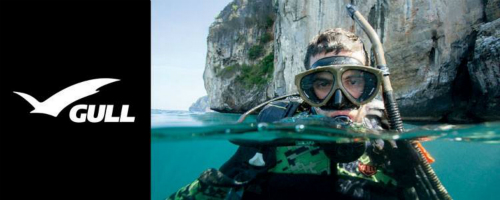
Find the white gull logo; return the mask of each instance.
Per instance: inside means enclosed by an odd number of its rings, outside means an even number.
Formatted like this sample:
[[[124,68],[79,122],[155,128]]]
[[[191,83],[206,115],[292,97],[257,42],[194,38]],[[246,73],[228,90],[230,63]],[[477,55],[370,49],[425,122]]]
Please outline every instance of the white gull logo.
[[[99,78],[81,82],[68,87],[60,91],[42,102],[40,102],[33,97],[25,93],[19,92],[13,92],[22,97],[35,108],[29,113],[38,113],[50,115],[56,118],[60,112],[66,107],[72,103],[83,98],[97,93],[99,88],[106,85],[114,82],[119,81],[119,79],[105,78]]]

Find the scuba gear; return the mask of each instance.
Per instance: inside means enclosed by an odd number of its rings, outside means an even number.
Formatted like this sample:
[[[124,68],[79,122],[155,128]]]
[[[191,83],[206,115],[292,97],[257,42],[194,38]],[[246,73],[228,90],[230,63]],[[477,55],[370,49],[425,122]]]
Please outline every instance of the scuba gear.
[[[343,107],[348,107],[346,102],[342,100],[345,96],[354,106],[359,106],[365,104],[373,99],[378,93],[382,77],[382,71],[374,68],[358,65],[329,65],[327,66],[319,66],[310,70],[301,73],[295,76],[295,84],[303,100],[312,106],[324,109],[334,108],[338,110]]]
[[[376,61],[377,68],[383,71],[383,77],[382,81],[384,102],[389,118],[391,126],[391,129],[396,130],[399,132],[403,132],[403,127],[401,118],[397,104],[395,101],[392,87],[389,76],[390,74],[385,58],[385,55],[382,44],[376,32],[356,8],[349,3],[346,7],[352,19],[356,21],[367,35],[370,40],[372,44],[373,51]]]
[[[344,123],[352,123],[352,121],[348,116],[342,115],[338,115],[340,116],[336,116],[332,118],[333,120]]]
[[[269,199],[284,198],[295,199],[299,197],[306,199],[329,199],[334,198],[349,199],[356,197],[367,199],[394,199],[397,194],[397,183],[392,175],[378,163],[383,163],[383,153],[377,153],[378,145],[372,142],[359,142],[350,144],[359,145],[363,148],[323,149],[337,144],[331,144],[308,145],[306,139],[302,144],[294,143],[281,147],[275,143],[250,145],[248,143],[240,144],[236,153],[218,170],[212,169],[200,176],[197,180],[174,193],[168,200],[173,200],[193,198],[200,199]],[[337,119],[330,119],[316,114],[314,110],[308,104],[301,102],[297,97],[289,100],[277,101],[270,103],[262,110],[257,118],[257,122],[263,122],[272,123],[278,121],[286,123],[293,116],[301,117],[308,113],[310,117],[324,119],[326,123],[337,120],[342,121],[341,116]],[[383,103],[373,101],[365,106],[372,108],[370,114],[374,117],[383,115]],[[369,165],[377,168],[377,173],[373,175],[357,171],[360,165]],[[366,120],[370,129],[383,130],[380,126],[387,127],[378,120]],[[356,154],[356,152],[366,153],[362,156]],[[352,162],[348,162],[358,158],[359,159]],[[306,117],[303,122],[308,122]],[[349,160],[349,156],[355,157]]]

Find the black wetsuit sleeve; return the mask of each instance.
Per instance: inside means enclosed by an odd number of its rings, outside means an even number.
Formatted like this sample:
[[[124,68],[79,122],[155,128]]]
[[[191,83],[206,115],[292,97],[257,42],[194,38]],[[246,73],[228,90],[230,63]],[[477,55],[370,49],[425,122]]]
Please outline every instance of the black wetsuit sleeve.
[[[300,104],[301,103],[290,101],[278,101],[270,104],[265,107],[264,108],[259,114],[257,118],[257,122],[265,122],[270,123],[278,121],[284,118],[293,116],[297,110],[297,109]]]
[[[245,164],[249,159],[253,157],[258,150],[259,149],[247,147],[239,147],[235,154],[225,163],[219,168],[219,172],[220,171],[227,176],[231,178],[233,178],[243,170],[247,167]]]

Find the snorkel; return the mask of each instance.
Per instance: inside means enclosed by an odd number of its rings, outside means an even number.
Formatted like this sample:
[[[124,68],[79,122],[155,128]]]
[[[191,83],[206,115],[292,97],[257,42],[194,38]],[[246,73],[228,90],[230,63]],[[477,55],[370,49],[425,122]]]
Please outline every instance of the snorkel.
[[[394,97],[394,95],[389,76],[390,74],[385,58],[383,47],[376,32],[356,8],[349,3],[346,7],[352,19],[356,21],[367,35],[372,45],[373,52],[375,56],[377,69],[378,68],[383,71],[382,88],[383,86],[383,97],[386,111],[388,115],[391,129],[400,133],[404,132],[403,125],[398,107]],[[426,159],[424,157],[422,152],[418,146],[418,142],[414,141],[406,142],[401,140],[399,147],[393,146],[403,152],[416,152],[416,155],[412,154],[416,162],[414,168],[415,172],[420,178],[415,189],[419,199],[451,199],[451,197],[439,180],[437,176]]]
[[[383,47],[376,32],[356,8],[349,3],[346,7],[351,17],[359,24],[370,40],[372,44],[372,48],[375,56],[377,68],[383,71],[383,77],[382,82],[384,103],[386,108],[389,119],[391,129],[396,130],[400,133],[404,131],[402,122],[399,110],[396,102],[394,98],[393,90],[391,84],[389,76],[390,74],[389,69],[386,62]]]

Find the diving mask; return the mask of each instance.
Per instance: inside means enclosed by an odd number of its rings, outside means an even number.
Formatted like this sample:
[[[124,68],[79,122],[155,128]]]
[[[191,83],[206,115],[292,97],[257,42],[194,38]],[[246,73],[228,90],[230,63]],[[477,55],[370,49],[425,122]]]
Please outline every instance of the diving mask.
[[[382,77],[382,71],[378,69],[361,65],[360,62],[353,64],[344,64],[347,62],[336,62],[336,60],[345,60],[350,57],[337,56],[324,58],[314,64],[311,69],[296,75],[295,79],[295,83],[302,99],[312,106],[317,107],[321,107],[332,103],[331,99],[334,98],[333,103],[339,103],[343,97],[347,98],[353,105],[360,106],[369,102],[377,95],[380,88]]]

